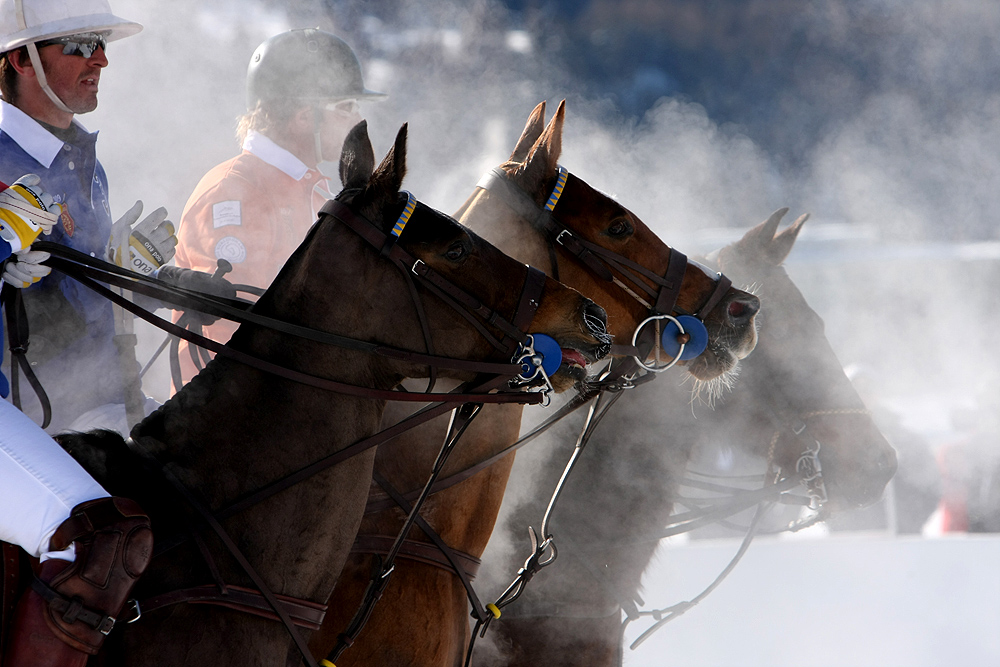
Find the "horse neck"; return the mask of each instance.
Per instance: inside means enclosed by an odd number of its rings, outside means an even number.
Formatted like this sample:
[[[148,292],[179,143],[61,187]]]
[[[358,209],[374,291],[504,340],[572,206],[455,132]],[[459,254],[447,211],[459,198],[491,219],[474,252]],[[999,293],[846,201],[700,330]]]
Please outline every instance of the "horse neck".
[[[376,431],[385,403],[311,387],[264,372],[227,358],[218,358],[140,426],[140,432],[164,443],[156,452],[179,467],[184,480],[203,491],[212,504],[221,504],[286,472],[308,464]],[[310,234],[253,309],[256,313],[296,324],[363,340],[392,329],[396,306],[383,282],[384,273],[394,271],[364,251],[361,241],[344,229],[328,229]],[[245,324],[232,336],[229,346],[289,369],[358,386],[389,390],[403,378],[402,368],[366,353],[351,351]],[[334,263],[324,249],[335,243],[340,250]]]
[[[461,210],[460,222],[470,228],[505,253],[526,264],[540,268],[551,274],[551,263],[544,237],[527,220],[513,212],[499,197],[486,191],[481,190],[474,194]]]

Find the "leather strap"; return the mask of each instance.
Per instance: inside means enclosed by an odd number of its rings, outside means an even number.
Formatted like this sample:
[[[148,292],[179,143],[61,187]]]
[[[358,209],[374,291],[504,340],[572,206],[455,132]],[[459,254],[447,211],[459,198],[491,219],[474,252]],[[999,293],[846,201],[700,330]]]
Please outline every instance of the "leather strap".
[[[454,409],[452,402],[441,402],[426,407],[395,425],[346,447],[263,487],[254,492],[234,501],[217,512],[215,516],[220,520],[230,517],[270,496],[305,480],[320,472],[357,454],[389,440],[409,429]],[[482,385],[476,387],[474,391],[488,391],[498,384],[506,382],[506,378],[495,378]]]
[[[0,541],[0,574],[3,578],[0,582],[0,659],[3,656],[10,632],[12,630],[14,613],[16,607],[21,579],[20,574],[20,548],[10,543]]]
[[[31,580],[30,587],[47,602],[50,609],[57,614],[68,624],[79,621],[106,635],[113,629],[116,623],[116,618],[84,606],[78,598],[70,599],[63,596],[36,577]]]
[[[481,178],[476,187],[483,189],[498,195],[501,200],[518,215],[526,220],[534,227],[545,232],[546,237],[555,240],[602,279],[608,282],[613,281],[613,275],[603,262],[588,246],[584,244],[569,230],[555,221],[553,214],[536,202],[522,189],[512,182],[505,172],[498,167],[492,169]]]
[[[556,423],[588,402],[600,392],[590,390],[578,394],[541,424],[528,433],[522,436],[515,442],[489,457],[458,472],[438,480],[432,485],[431,494],[437,493],[460,483],[498,462],[505,457],[521,448],[543,433]],[[372,514],[397,506],[398,502],[388,495],[378,494],[370,494],[364,514]],[[401,496],[408,501],[414,500],[419,493],[419,489]]]
[[[669,253],[668,264],[654,307],[657,312],[663,314],[670,314],[674,312],[681,289],[684,275],[687,265],[687,259],[684,254],[670,247]]]
[[[397,555],[412,560],[437,567],[451,573],[455,572],[451,562],[444,555],[436,545],[429,543],[405,539]],[[382,535],[358,535],[350,553],[377,554],[384,556],[388,554],[396,538]],[[481,560],[463,552],[452,549],[452,552],[461,566],[468,580],[472,581],[475,577],[481,564]]]
[[[143,614],[179,603],[210,604],[225,607],[267,619],[280,622],[279,618],[263,595],[258,591],[241,586],[227,585],[224,592],[214,585],[205,585],[176,590],[141,601],[139,606]],[[319,630],[323,622],[328,606],[310,601],[279,594],[274,594],[284,611],[296,626],[313,631]]]
[[[390,250],[389,257],[409,267],[413,273],[435,288],[480,317],[506,335],[515,338],[520,342],[526,342],[525,333],[510,323],[496,312],[437,272],[421,260],[417,259],[397,244]],[[343,203],[335,200],[328,200],[320,210],[319,214],[331,216],[357,233],[376,249],[382,249],[386,235],[369,221],[358,215]],[[425,206],[418,202],[417,207]]]
[[[490,373],[513,373],[516,365],[479,362],[425,354],[355,339],[286,322],[246,310],[251,304],[238,299],[228,299],[204,294],[165,283],[156,279],[127,271],[116,266],[54,242],[36,242],[33,247],[49,252],[52,256],[45,264],[82,282],[81,278],[89,278],[134,292],[178,307],[200,311],[242,324],[253,324],[287,334],[325,344],[423,365],[431,364],[460,371]],[[168,323],[126,300],[130,312],[161,329],[198,345],[207,339],[186,336]]]
[[[75,277],[80,283],[105,297],[123,308],[167,332],[204,347],[219,355],[226,356],[257,369],[298,383],[333,392],[377,400],[419,402],[431,402],[446,401],[452,403],[474,402],[493,403],[513,403],[536,404],[542,402],[543,396],[533,392],[522,392],[474,395],[426,393],[376,389],[344,383],[312,375],[280,366],[191,332],[156,316],[87,277],[80,275]],[[408,359],[417,363],[422,363],[416,359]]]
[[[292,621],[274,593],[269,589],[261,576],[250,563],[234,541],[211,511],[196,498],[193,492],[184,485],[167,467],[160,465],[156,458],[140,444],[141,437],[134,439],[130,437],[125,440],[128,447],[149,465],[157,468],[165,479],[172,485],[179,495],[217,536],[242,569],[258,588],[261,594],[291,637],[304,661],[310,667],[318,667],[309,650],[307,643],[294,626]]]
[[[11,373],[10,383],[11,399],[15,407],[22,408],[19,383],[19,368],[24,375],[39,401],[42,409],[42,429],[47,428],[51,421],[52,414],[50,401],[28,360],[26,355],[29,343],[29,324],[21,290],[9,284],[3,284],[0,301],[6,313],[7,325],[7,333],[11,355],[10,369]]]

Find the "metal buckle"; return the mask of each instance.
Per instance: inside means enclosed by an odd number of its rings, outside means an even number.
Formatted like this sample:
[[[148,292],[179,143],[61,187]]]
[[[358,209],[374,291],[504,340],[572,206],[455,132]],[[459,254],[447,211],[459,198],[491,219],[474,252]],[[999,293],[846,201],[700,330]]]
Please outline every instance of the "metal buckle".
[[[414,275],[421,276],[422,274],[417,271],[418,265],[426,265],[421,259],[417,259],[411,267],[411,271]]]
[[[128,610],[135,615],[125,622],[129,624],[135,623],[137,621],[141,618],[142,614],[139,602],[135,599],[131,599],[127,601]]]
[[[573,235],[568,229],[564,229],[556,236],[555,241],[561,245],[566,245],[562,239],[564,235],[565,235],[572,239]]]
[[[103,620],[98,630],[103,635],[107,636],[115,626],[116,621],[115,617],[110,616],[106,616]]]

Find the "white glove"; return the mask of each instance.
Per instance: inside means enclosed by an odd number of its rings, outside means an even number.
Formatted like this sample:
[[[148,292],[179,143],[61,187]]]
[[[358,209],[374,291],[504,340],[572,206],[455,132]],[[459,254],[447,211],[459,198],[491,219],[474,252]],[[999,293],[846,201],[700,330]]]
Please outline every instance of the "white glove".
[[[4,282],[18,288],[26,288],[51,272],[51,268],[40,263],[51,257],[49,252],[26,249],[16,253],[5,263],[1,277]]]
[[[40,178],[34,174],[28,174],[20,178],[8,188],[0,192],[0,237],[10,245],[13,253],[28,248],[40,233],[50,234],[59,216],[59,207],[53,203],[53,198],[39,186]]]
[[[142,202],[138,201],[123,216],[113,224],[110,241],[107,250],[107,258],[119,266],[148,275],[172,259],[177,243],[173,223],[166,219],[167,211],[162,207],[155,210],[133,228],[132,226],[139,217],[143,208]],[[127,237],[129,256],[123,260],[121,247]]]

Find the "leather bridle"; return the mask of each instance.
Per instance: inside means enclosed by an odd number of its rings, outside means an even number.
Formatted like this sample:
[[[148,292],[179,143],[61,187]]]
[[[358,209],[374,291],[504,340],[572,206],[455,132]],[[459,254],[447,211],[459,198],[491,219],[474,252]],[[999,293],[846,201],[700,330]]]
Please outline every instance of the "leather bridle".
[[[557,246],[599,279],[616,285],[648,310],[647,320],[639,325],[633,337],[640,345],[613,344],[611,354],[631,356],[641,368],[658,372],[670,367],[679,359],[681,352],[668,365],[651,367],[644,364],[645,357],[659,346],[659,332],[643,326],[650,320],[674,319],[680,315],[692,316],[703,322],[733,284],[724,274],[718,272],[715,289],[695,312],[689,312],[677,306],[688,261],[684,253],[669,247],[667,268],[662,276],[625,256],[582,238],[558,218],[557,209],[563,191],[575,176],[560,166],[557,170],[556,186],[544,206],[539,206],[531,196],[516,184],[502,168],[493,168],[482,177],[476,186],[496,197],[519,216],[527,221],[542,234],[548,247],[552,276],[559,280]]]

